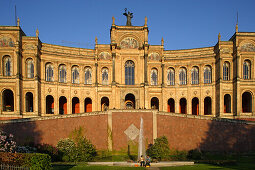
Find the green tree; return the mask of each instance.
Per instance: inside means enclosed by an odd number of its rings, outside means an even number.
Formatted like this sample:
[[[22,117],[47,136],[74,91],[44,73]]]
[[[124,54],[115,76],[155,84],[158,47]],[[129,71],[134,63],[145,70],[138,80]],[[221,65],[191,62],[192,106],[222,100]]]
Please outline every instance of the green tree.
[[[168,158],[170,154],[170,150],[168,145],[168,141],[166,137],[164,136],[157,138],[154,140],[154,144],[151,145],[147,150],[147,156],[148,154],[151,158],[159,160],[164,160],[168,159]]]

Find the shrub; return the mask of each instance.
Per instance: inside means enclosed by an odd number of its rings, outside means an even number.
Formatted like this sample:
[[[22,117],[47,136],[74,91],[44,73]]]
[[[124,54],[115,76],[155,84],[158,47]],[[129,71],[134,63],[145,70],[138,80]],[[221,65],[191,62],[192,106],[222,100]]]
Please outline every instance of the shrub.
[[[93,144],[84,136],[83,135],[83,129],[81,128],[77,129],[76,129],[71,133],[70,138],[63,139],[58,142],[57,147],[62,154],[62,160],[65,161],[73,161],[77,162],[82,161],[91,161],[96,155],[96,150]]]
[[[13,153],[1,152],[0,157],[0,163],[4,164],[21,166],[30,167],[30,169],[42,170],[46,170],[51,168],[51,160],[50,156],[46,154],[30,153]]]
[[[188,154],[188,152],[186,151],[173,150],[172,152],[171,150],[170,159],[173,161],[183,161],[187,160]]]
[[[169,158],[170,150],[168,145],[168,141],[166,137],[164,136],[157,138],[154,140],[154,144],[149,146],[149,148],[147,150],[147,155],[149,155],[152,159],[163,160],[167,160]]]
[[[46,154],[45,154],[36,153],[32,154],[29,161],[30,169],[33,170],[47,170],[51,168],[51,158],[50,156]]]
[[[42,153],[44,153],[50,155],[51,158],[53,162],[60,161],[61,161],[61,156],[59,150],[55,147],[48,144],[41,144],[37,145],[37,152]]]
[[[19,153],[36,153],[37,151],[38,150],[34,147],[26,146],[16,146],[16,152]]]
[[[189,158],[187,159],[196,160],[200,160],[202,158],[202,154],[198,149],[194,149],[189,151],[187,157]]]
[[[11,134],[7,135],[5,132],[1,131],[0,132],[0,152],[10,152],[14,153],[15,151],[16,146],[16,142],[13,139],[13,135]]]
[[[57,147],[58,149],[61,153],[62,160],[66,162],[69,161],[75,161],[77,157],[77,153],[75,144],[71,139],[67,138],[65,139],[63,139],[58,142]]]

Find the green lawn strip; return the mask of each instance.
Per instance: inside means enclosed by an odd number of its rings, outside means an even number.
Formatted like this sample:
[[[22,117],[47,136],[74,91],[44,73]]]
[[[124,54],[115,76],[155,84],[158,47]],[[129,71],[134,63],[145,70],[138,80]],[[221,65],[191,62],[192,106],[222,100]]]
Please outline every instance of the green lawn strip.
[[[194,164],[196,165],[184,166],[179,166],[165,167],[161,167],[158,169],[163,170],[193,170],[191,169],[195,170],[199,170],[214,169],[224,169],[226,168],[224,168],[217,166],[206,164]],[[228,167],[227,169],[225,170],[228,170]]]

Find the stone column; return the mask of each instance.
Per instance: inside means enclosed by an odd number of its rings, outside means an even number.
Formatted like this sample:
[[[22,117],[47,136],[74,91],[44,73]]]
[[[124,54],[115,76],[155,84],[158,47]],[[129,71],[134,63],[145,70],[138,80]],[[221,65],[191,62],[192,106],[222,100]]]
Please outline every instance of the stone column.
[[[162,84],[161,84],[163,88],[164,86],[164,68],[165,64],[163,64],[161,65],[162,71]]]
[[[112,63],[112,84],[115,85],[116,84],[115,77],[115,63],[116,53],[112,53],[112,60],[113,58]]]
[[[147,64],[148,54],[144,54],[144,84],[147,85],[148,85],[147,74]]]
[[[96,70],[95,77],[95,86],[98,86],[98,74],[97,76],[98,72],[98,63],[95,63]]]

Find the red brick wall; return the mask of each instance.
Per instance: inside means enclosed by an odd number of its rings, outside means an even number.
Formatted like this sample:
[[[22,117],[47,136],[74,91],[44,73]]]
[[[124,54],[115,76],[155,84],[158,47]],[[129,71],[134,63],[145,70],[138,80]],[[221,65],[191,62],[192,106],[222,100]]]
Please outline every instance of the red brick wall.
[[[16,141],[21,144],[26,143],[33,141],[36,143],[45,143],[53,145],[56,145],[58,141],[62,138],[68,137],[71,132],[76,128],[82,127],[85,131],[85,136],[95,145],[97,149],[107,149],[107,115],[95,115],[97,116],[91,115],[93,116],[88,116],[69,118],[58,119],[40,120],[26,122],[6,124],[0,124],[0,125],[4,131],[14,134]]]
[[[175,117],[164,115],[157,115],[158,131],[158,137],[165,135],[168,139],[170,147],[181,150],[188,150],[198,148],[202,150],[221,151],[255,151],[255,125],[248,125],[237,123],[218,121],[214,121],[202,119]]]
[[[234,123],[229,121],[224,121],[223,119],[219,121],[193,118],[179,117],[171,115],[157,115],[157,136],[159,137],[165,135],[168,139],[170,147],[175,149],[184,150],[188,150],[198,148],[202,150],[221,151],[255,151],[255,124]],[[97,149],[108,149],[108,134],[107,130],[108,124],[108,115],[99,115],[84,116],[65,118],[53,118],[46,120],[38,120],[15,123],[0,123],[0,129],[14,135],[18,143],[21,144],[30,142],[51,144],[52,145],[56,145],[61,138],[66,138],[75,128],[82,127],[84,128],[86,137],[95,145]],[[144,135],[147,142],[149,144],[153,142],[153,115],[151,111],[143,111],[139,112],[135,111],[131,112],[125,112],[117,111],[112,113],[112,132],[113,150],[127,149],[129,140],[124,132],[132,123],[140,130],[140,118],[142,117],[144,121]],[[138,136],[136,140],[138,142]]]
[[[112,114],[112,130],[113,128],[112,134],[113,146],[113,150],[127,149],[129,139],[124,132],[131,124],[133,124],[137,127],[136,128],[140,129],[140,120],[142,116],[144,123],[144,134],[145,140],[146,140],[150,143],[152,143],[153,139],[152,128],[153,122],[152,116],[152,112],[115,112],[113,113]],[[139,138],[138,136],[135,141],[138,141],[138,137]]]

